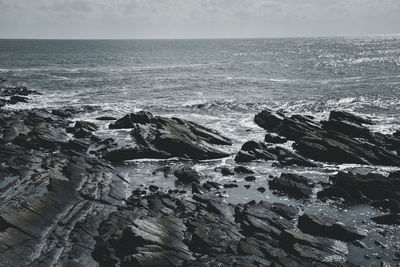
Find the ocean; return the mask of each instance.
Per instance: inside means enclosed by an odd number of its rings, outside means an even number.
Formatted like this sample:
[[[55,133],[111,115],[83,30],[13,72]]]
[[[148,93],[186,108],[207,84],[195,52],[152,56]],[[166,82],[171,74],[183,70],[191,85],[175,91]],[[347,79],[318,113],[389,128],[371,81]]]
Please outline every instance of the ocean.
[[[79,119],[100,123],[94,119],[99,116],[109,116],[120,117],[130,112],[142,110],[149,111],[156,115],[174,116],[194,121],[217,130],[233,140],[234,144],[229,150],[233,154],[231,158],[213,161],[197,162],[194,167],[207,176],[222,183],[231,180],[213,171],[217,165],[234,165],[233,156],[247,140],[262,140],[265,132],[253,122],[254,115],[264,108],[311,115],[319,119],[326,119],[331,110],[344,110],[372,118],[377,124],[372,126],[374,130],[390,133],[400,129],[400,36],[390,35],[360,37],[254,39],[188,40],[0,40],[0,75],[24,85],[31,89],[39,91],[43,95],[32,96],[29,104],[18,104],[11,108],[57,108],[63,106],[91,105],[101,107],[97,111],[84,114]],[[363,221],[382,213],[366,205],[360,205],[349,207],[315,201],[301,202],[268,192],[263,193],[238,187],[226,195],[228,200],[235,203],[256,200],[278,201],[299,206],[305,211],[328,214],[350,225],[365,229],[371,233],[365,242],[371,248],[375,240],[383,239],[378,229]],[[392,167],[347,165],[326,165],[322,168],[277,168],[268,163],[250,163],[257,172],[254,188],[266,186],[268,175],[277,175],[284,171],[300,173],[317,181],[324,181],[339,170],[386,173],[397,169]],[[130,189],[149,184],[156,184],[165,188],[175,188],[174,180],[151,174],[159,166],[177,164],[173,161],[141,160],[116,166],[128,180],[132,181]],[[349,246],[353,261],[362,264],[366,260],[356,246]],[[394,236],[387,253],[382,251],[383,260],[400,246],[400,237]],[[99,135],[111,135],[105,123],[100,125]],[[245,181],[237,181],[241,186]]]

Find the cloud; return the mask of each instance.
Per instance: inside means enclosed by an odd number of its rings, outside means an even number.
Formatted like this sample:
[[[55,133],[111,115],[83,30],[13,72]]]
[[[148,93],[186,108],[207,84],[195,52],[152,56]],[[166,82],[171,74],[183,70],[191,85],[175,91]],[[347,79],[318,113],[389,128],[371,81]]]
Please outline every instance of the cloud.
[[[295,35],[300,36],[314,35],[357,34],[399,32],[400,18],[400,1],[396,0],[273,0],[34,0],[0,0],[0,37],[80,37],[85,36],[89,38],[147,38],[218,37],[279,36]]]

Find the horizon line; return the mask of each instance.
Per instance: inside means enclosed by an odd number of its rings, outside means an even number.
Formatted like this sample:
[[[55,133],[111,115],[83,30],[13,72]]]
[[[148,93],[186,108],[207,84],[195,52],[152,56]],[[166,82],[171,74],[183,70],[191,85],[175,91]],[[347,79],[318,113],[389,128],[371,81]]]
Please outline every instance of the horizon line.
[[[285,36],[266,36],[260,37],[262,36],[256,37],[195,37],[163,38],[101,38],[97,37],[91,38],[87,38],[73,37],[69,38],[45,37],[0,37],[0,40],[233,40],[238,39],[236,40],[243,39],[279,39],[312,38],[333,38],[366,37],[370,37],[377,36],[375,37],[384,36],[400,36],[400,32],[398,33],[390,33],[368,34],[334,35],[325,35],[295,36],[297,35],[289,36],[291,35]]]

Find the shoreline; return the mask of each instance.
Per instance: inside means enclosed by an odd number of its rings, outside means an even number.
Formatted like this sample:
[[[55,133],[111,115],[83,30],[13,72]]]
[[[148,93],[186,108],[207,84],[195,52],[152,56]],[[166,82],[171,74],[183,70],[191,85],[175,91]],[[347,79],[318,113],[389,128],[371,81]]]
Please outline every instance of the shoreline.
[[[2,246],[0,253],[0,263],[9,266],[68,264],[83,266],[157,265],[194,266],[229,265],[260,266],[353,266],[355,245],[374,262],[399,261],[399,255],[384,255],[380,251],[389,246],[375,239],[375,248],[368,248],[362,241],[368,234],[319,214],[306,214],[301,208],[280,203],[254,202],[234,205],[225,201],[224,195],[240,185],[232,179],[245,179],[250,186],[258,176],[247,164],[251,162],[272,161],[280,168],[291,166],[311,168],[321,166],[322,162],[400,166],[399,150],[400,136],[399,132],[385,135],[370,131],[368,127],[373,121],[345,112],[333,112],[327,121],[320,122],[308,116],[294,115],[265,110],[255,116],[256,123],[267,131],[265,140],[246,142],[235,156],[236,163],[214,170],[233,180],[224,184],[209,180],[192,167],[197,160],[221,159],[229,156],[223,149],[233,144],[223,134],[190,121],[153,115],[147,112],[132,113],[120,118],[102,118],[99,122],[108,123],[110,129],[126,129],[125,134],[114,138],[105,138],[94,135],[99,126],[90,122],[71,120],[81,112],[90,112],[92,108],[84,106],[66,109],[5,110],[0,107],[1,142],[1,180],[0,239]],[[269,177],[264,186],[249,189],[262,193],[268,190],[276,192],[279,196],[300,199],[306,206],[308,198],[317,196],[317,201],[331,201],[350,206],[359,203],[380,207],[384,214],[400,214],[399,172],[393,172],[390,176],[353,174],[340,172],[325,182],[317,182],[303,175],[282,174],[278,177]],[[176,158],[181,159],[171,167],[154,171],[173,178],[178,185],[169,191],[152,184],[134,190],[130,196],[124,192],[131,182],[120,175],[115,163],[143,158],[165,159]],[[22,87],[1,88],[4,107],[16,101],[27,102],[30,94],[38,93]],[[382,223],[399,224],[398,215],[384,216],[372,220]],[[279,145],[289,141],[295,142],[294,150],[289,150]],[[388,228],[385,239],[396,234],[392,228]],[[186,184],[183,190],[178,184]]]

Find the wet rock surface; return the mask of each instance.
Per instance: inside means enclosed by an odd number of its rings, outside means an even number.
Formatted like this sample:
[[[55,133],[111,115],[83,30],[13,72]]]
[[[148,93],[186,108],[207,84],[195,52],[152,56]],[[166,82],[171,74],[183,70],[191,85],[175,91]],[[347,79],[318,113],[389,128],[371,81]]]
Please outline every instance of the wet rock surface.
[[[154,116],[148,112],[138,112],[129,114],[113,123],[108,127],[111,129],[132,129],[130,133],[136,143],[129,146],[107,152],[105,158],[111,161],[118,161],[145,158],[167,158],[178,157],[203,160],[221,158],[229,156],[230,155],[213,146],[220,145],[230,146],[232,143],[229,139],[212,130],[190,121],[187,121],[176,118],[167,118],[158,116]]]
[[[318,161],[334,162],[315,155],[311,156],[298,145],[306,142],[340,159],[335,161],[369,164],[396,165],[399,134],[385,135],[371,132],[365,125],[371,125],[373,121],[345,112],[332,112],[328,122],[316,122],[313,117],[265,111],[256,116],[256,122],[268,131],[263,142],[248,141],[235,157],[243,159],[235,161],[219,146],[229,146],[232,142],[215,131],[185,120],[155,116],[147,112],[132,113],[110,124],[113,117],[93,115],[100,108],[95,106],[66,107],[49,111],[42,109],[20,110],[7,110],[11,96],[25,97],[35,93],[21,88],[4,92],[0,101],[0,141],[0,266],[358,266],[352,261],[363,262],[367,266],[395,264],[397,260],[389,241],[397,234],[395,226],[399,223],[400,202],[399,171],[388,174],[359,174],[344,172],[326,174],[326,180],[316,182],[310,175],[315,168],[324,168]],[[345,206],[371,205],[381,212],[372,214],[363,213],[365,224],[377,229],[374,238],[357,228],[351,223],[321,215],[321,210],[332,204]],[[140,165],[151,166],[148,175],[159,182],[136,182]],[[122,159],[167,158],[166,165],[153,165],[141,161],[119,163]],[[228,195],[241,194],[242,190],[263,201],[241,198],[240,202],[232,202]],[[270,163],[282,171],[277,174],[267,173],[256,165]],[[136,173],[124,176],[119,173],[124,168],[139,169]],[[323,205],[319,210],[308,210],[308,203]],[[222,158],[216,168],[213,161],[200,162],[197,160]],[[354,157],[345,158],[342,149]],[[205,168],[212,169],[207,174],[203,173]],[[282,200],[293,205],[274,202]],[[88,114],[83,120],[78,114]],[[164,184],[174,184],[171,189]],[[288,147],[294,142],[294,150]],[[273,195],[273,200],[264,201]]]
[[[297,166],[312,167],[316,167],[319,165],[309,160],[290,150],[281,146],[270,145],[266,143],[262,142],[249,141],[244,144],[241,149],[235,157],[235,162],[249,162],[258,160],[271,161],[276,161],[278,166]]]
[[[296,198],[308,198],[312,197],[314,184],[312,180],[300,175],[289,173],[282,173],[278,179],[277,177],[273,179],[268,182],[271,189],[280,191],[289,195]]]
[[[302,231],[311,234],[315,235],[328,237],[334,239],[345,241],[352,241],[365,238],[367,234],[352,227],[348,227],[332,219],[325,216],[317,216],[308,214],[304,214],[299,217],[298,226]]]
[[[212,195],[194,195],[190,197],[182,198],[178,196],[153,194],[142,198],[138,197],[133,197],[128,200],[127,207],[111,214],[109,218],[100,227],[101,238],[97,242],[94,257],[104,266],[110,265],[124,266],[128,265],[139,266],[212,266],[220,264],[224,266],[237,266],[240,262],[245,266],[308,266],[312,264],[320,266],[350,266],[347,262],[346,257],[348,252],[346,243],[326,238],[313,236],[299,232],[295,226],[295,220],[298,212],[295,208],[283,204],[263,202],[257,203],[253,202],[234,206]]]
[[[340,172],[331,178],[332,185],[318,193],[318,198],[343,198],[346,200],[354,202],[363,202],[368,201],[377,206],[381,206],[396,209],[397,202],[400,201],[400,176],[394,175],[388,177],[380,174],[370,173],[365,175],[342,172]]]
[[[40,94],[36,91],[27,89],[28,88],[24,86],[20,86],[7,81],[5,78],[4,80],[0,80],[0,108],[5,106],[9,104],[10,105],[14,105],[18,103],[28,103],[29,101],[29,95],[36,95]]]
[[[281,112],[276,112],[269,110],[264,110],[255,116],[254,120],[256,124],[268,131],[277,134],[295,142],[293,146],[296,151],[303,157],[318,161],[336,163],[340,164],[345,163],[368,164],[394,166],[400,166],[400,158],[397,152],[400,142],[399,136],[391,134],[385,134],[372,132],[364,124],[372,124],[372,121],[343,111],[332,111],[327,121],[317,121],[309,116],[297,115],[288,116]]]
[[[69,123],[44,110],[31,110],[29,111],[3,111],[0,116],[0,121],[2,136],[0,143],[0,203],[1,230],[0,235],[0,266],[50,266],[54,264],[59,264],[81,266],[93,266],[98,265],[91,255],[96,243],[97,229],[101,221],[107,218],[109,214],[117,208],[125,197],[124,189],[127,183],[114,173],[113,167],[103,160],[89,156],[80,149],[65,146],[68,142],[68,138],[65,128]]]

